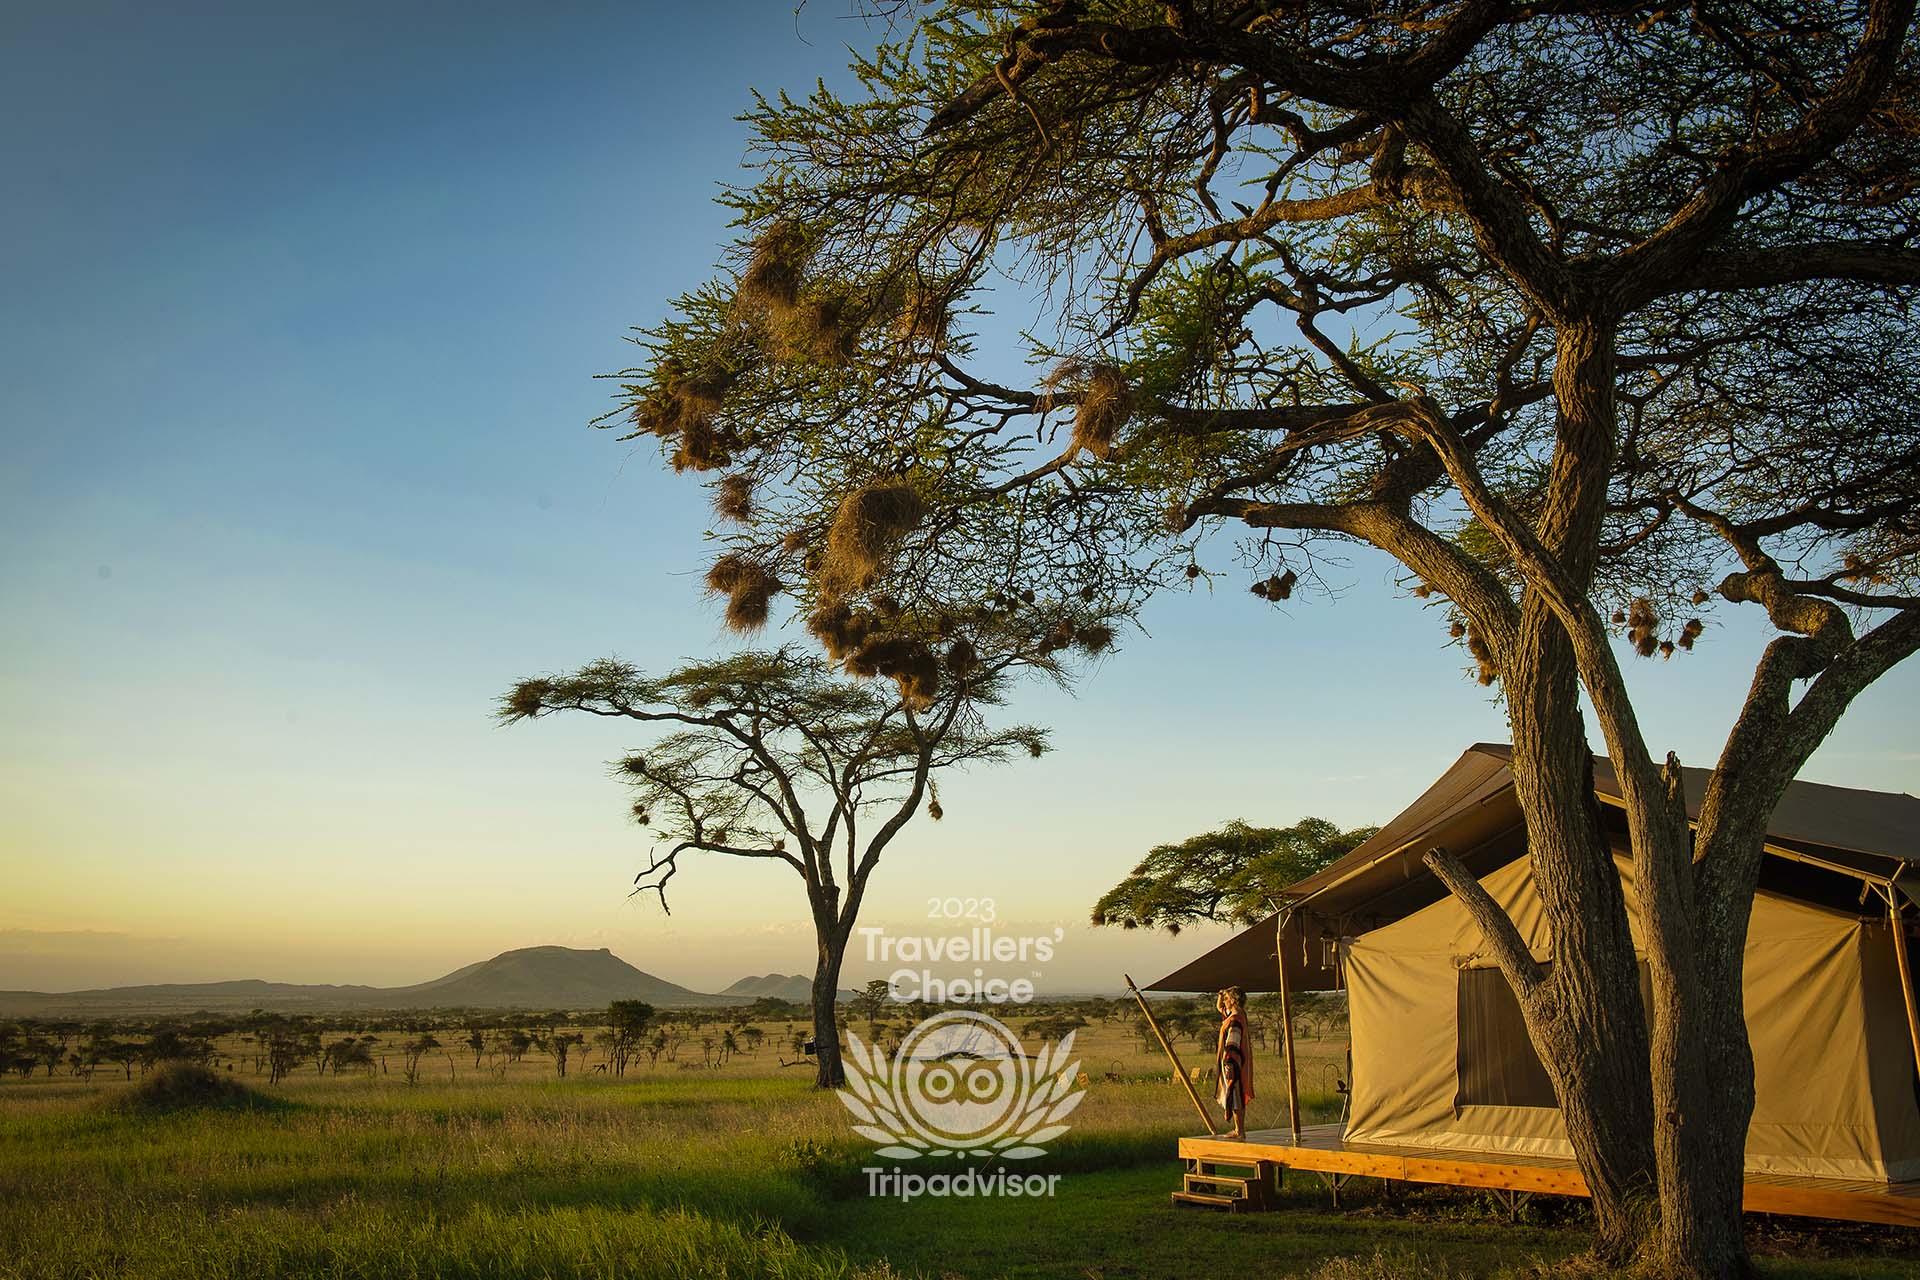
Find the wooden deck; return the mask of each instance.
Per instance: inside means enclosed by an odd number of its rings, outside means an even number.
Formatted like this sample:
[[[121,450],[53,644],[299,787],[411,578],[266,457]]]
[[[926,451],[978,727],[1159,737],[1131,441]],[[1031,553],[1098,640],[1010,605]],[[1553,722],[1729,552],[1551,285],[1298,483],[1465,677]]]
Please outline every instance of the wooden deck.
[[[1571,1160],[1503,1153],[1479,1153],[1345,1142],[1342,1125],[1329,1124],[1307,1127],[1297,1139],[1287,1130],[1250,1130],[1245,1141],[1203,1136],[1179,1138],[1179,1154],[1193,1173],[1208,1174],[1218,1165],[1254,1167],[1260,1163],[1340,1177],[1353,1175],[1515,1192],[1586,1197],[1587,1184]],[[1750,1173],[1746,1182],[1745,1209],[1754,1212],[1920,1227],[1920,1182],[1886,1183]]]

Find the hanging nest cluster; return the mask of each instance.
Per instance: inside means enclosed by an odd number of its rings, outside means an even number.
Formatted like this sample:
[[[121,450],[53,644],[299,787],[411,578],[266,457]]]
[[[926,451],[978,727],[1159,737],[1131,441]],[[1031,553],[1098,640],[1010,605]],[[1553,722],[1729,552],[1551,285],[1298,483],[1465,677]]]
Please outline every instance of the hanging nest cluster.
[[[824,601],[808,618],[807,626],[833,660],[850,674],[867,677],[885,676],[898,683],[903,700],[917,709],[925,709],[937,695],[940,685],[940,662],[929,645],[918,638],[885,634],[886,618],[878,612],[852,608],[841,600]]]
[[[916,276],[901,292],[893,326],[895,336],[900,342],[925,345],[937,349],[945,344],[951,317],[952,297],[950,288],[933,284]]]
[[[1684,625],[1678,638],[1679,647],[1691,651],[1697,640],[1704,630],[1704,623],[1697,617],[1688,620]]]
[[[803,230],[796,223],[781,221],[770,225],[756,240],[747,265],[736,284],[735,313],[754,326],[774,356],[792,362],[843,365],[850,360],[858,340],[858,326],[850,322],[850,304],[845,296],[809,297],[803,289],[803,276],[814,250]]]
[[[842,665],[851,674],[868,677],[881,676],[893,679],[899,688],[903,701],[916,710],[922,710],[931,705],[940,690],[940,665],[931,648],[925,642],[909,637],[888,637],[869,641],[851,654]]]
[[[903,480],[866,486],[845,496],[827,533],[827,537],[815,571],[822,586],[832,593],[844,594],[867,589],[887,564],[900,541],[925,518],[927,507],[917,488]]]
[[[764,316],[762,329],[772,353],[779,359],[788,362],[842,367],[850,362],[856,350],[859,334],[858,325],[852,322],[853,305],[845,295],[830,295],[818,298],[803,298],[792,306]]]
[[[927,811],[929,818],[935,821],[941,821],[944,816],[944,811],[936,784],[929,782],[929,800]]]
[[[795,223],[783,220],[770,224],[756,240],[748,262],[736,285],[736,307],[745,314],[757,318],[771,312],[793,307],[799,300],[803,272],[811,253],[804,231]]]
[[[1467,648],[1477,665],[1477,681],[1483,686],[1491,686],[1499,675],[1493,657],[1491,647],[1477,629],[1468,626],[1464,629]]]
[[[718,558],[708,570],[705,581],[709,593],[726,597],[725,621],[730,630],[740,633],[754,632],[764,627],[769,615],[771,599],[782,589],[782,583],[765,565],[739,553],[727,553]]]
[[[1121,371],[1111,365],[1099,364],[1091,368],[1076,408],[1071,439],[1071,451],[1076,454],[1084,450],[1103,462],[1110,458],[1119,432],[1133,412],[1134,402],[1133,391]]]
[[[1097,622],[1084,625],[1077,629],[1074,639],[1074,647],[1089,657],[1097,657],[1113,648],[1116,638],[1116,633],[1112,627],[1106,624]]]
[[[1117,639],[1117,633],[1113,627],[1103,622],[1077,623],[1070,619],[1061,619],[1040,636],[1036,647],[1042,656],[1071,648],[1088,657],[1097,657],[1113,649]]]
[[[751,519],[753,512],[753,487],[751,479],[744,474],[732,473],[722,477],[715,486],[712,501],[714,512],[721,518],[739,523],[746,523]]]
[[[715,426],[715,420],[738,375],[716,367],[696,373],[687,370],[678,360],[670,357],[660,367],[655,388],[635,402],[631,416],[637,432],[679,441],[669,461],[676,472],[712,470],[729,464],[739,439],[731,430]]]
[[[1298,574],[1289,568],[1285,573],[1271,576],[1267,579],[1255,582],[1250,589],[1253,595],[1274,603],[1289,599],[1298,580]]]
[[[1615,618],[1626,623],[1628,641],[1641,656],[1650,658],[1659,648],[1661,643],[1657,635],[1658,615],[1651,601],[1643,596],[1633,600],[1624,614],[1616,613]]]

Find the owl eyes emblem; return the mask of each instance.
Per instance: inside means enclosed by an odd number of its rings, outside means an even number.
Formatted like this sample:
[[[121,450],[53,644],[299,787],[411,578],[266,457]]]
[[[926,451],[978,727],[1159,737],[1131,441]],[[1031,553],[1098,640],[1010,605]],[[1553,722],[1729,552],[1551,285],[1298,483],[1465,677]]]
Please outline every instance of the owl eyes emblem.
[[[849,1031],[847,1085],[838,1095],[856,1120],[854,1131],[879,1144],[877,1154],[892,1159],[966,1155],[1022,1159],[1044,1154],[1043,1144],[1065,1132],[1064,1120],[1084,1099],[1084,1088],[1075,1088],[1080,1063],[1069,1059],[1073,1033],[1029,1056],[1015,1033],[994,1018],[970,1010],[937,1014],[914,1027],[891,1058]]]

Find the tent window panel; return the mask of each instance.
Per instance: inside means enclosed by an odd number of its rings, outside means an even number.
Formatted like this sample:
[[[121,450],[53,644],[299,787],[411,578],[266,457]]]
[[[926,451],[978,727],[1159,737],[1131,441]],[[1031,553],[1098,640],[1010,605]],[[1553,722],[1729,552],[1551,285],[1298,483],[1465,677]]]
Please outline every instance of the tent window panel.
[[[1496,968],[1471,968],[1459,970],[1457,1025],[1457,1086],[1455,1109],[1475,1105],[1552,1108],[1558,1107],[1549,1077],[1531,1042],[1517,1000],[1503,974]],[[1650,972],[1643,961],[1638,974],[1643,1010],[1651,1023]]]
[[[1457,1027],[1458,1039],[1456,1108],[1478,1105],[1553,1108],[1558,1106],[1549,1077],[1531,1043],[1518,1002],[1500,969],[1471,968],[1459,970]]]

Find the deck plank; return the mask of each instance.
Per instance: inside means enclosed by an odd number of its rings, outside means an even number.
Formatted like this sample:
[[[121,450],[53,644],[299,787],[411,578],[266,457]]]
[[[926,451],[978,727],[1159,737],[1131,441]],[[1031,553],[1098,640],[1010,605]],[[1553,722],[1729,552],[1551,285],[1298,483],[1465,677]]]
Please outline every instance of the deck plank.
[[[1590,1192],[1572,1160],[1536,1155],[1474,1152],[1347,1142],[1340,1124],[1309,1126],[1296,1135],[1286,1130],[1251,1130],[1244,1141],[1208,1136],[1181,1137],[1178,1145],[1182,1160],[1249,1167],[1257,1160],[1305,1171],[1359,1175],[1422,1183],[1535,1192],[1584,1197]],[[1920,1182],[1887,1183],[1755,1173],[1747,1176],[1743,1205],[1748,1211],[1920,1227]]]

